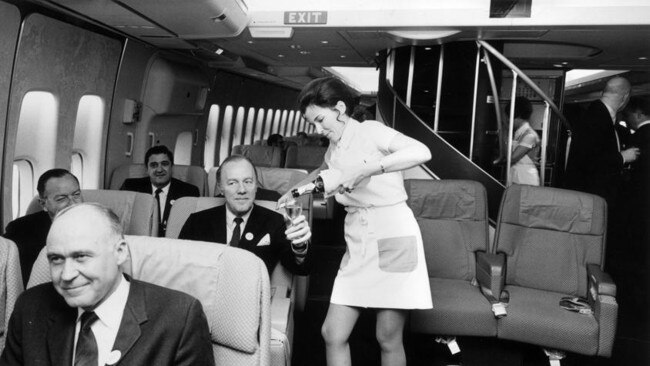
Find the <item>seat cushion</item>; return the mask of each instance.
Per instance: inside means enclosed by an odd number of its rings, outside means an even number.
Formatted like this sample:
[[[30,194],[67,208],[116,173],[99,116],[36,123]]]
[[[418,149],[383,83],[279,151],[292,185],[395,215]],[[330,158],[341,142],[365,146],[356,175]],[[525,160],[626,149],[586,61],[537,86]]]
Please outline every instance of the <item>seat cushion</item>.
[[[469,281],[433,278],[429,278],[433,303],[433,309],[425,310],[415,310],[411,312],[410,327],[412,331],[420,333],[448,335],[497,336],[497,322],[491,310],[491,305],[480,292],[479,288],[471,285]]]
[[[498,337],[505,339],[540,345],[546,347],[569,351],[587,355],[595,355],[598,350],[599,339],[598,324],[594,316],[576,313],[565,310],[559,306],[560,299],[568,295],[560,293],[533,289],[516,286],[506,286],[505,290],[510,293],[510,300],[507,310],[507,316],[500,319],[498,323]]]

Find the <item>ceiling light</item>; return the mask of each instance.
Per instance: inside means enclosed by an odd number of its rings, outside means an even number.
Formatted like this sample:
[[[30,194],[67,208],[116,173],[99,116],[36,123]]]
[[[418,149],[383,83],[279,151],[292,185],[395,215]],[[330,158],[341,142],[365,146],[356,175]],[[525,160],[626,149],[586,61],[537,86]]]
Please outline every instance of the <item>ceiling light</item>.
[[[293,35],[293,31],[294,31],[292,27],[248,27],[250,33],[253,38],[291,38]]]
[[[433,49],[430,47],[427,47],[423,48],[427,51],[429,51]]]
[[[441,30],[419,31],[407,31],[398,30],[394,31],[390,31],[387,33],[396,37],[414,40],[431,40],[443,38],[451,36],[461,32],[458,30]]]
[[[278,54],[277,57],[281,58],[286,57],[282,54]]]
[[[320,42],[322,43],[320,44],[326,44],[330,43],[326,40],[324,40]]]
[[[642,56],[637,58],[639,59],[637,60],[647,60],[648,58],[649,57]]]
[[[251,40],[250,40],[246,42],[249,44],[253,44],[255,42]]]
[[[340,55],[340,58],[346,58],[346,55]]]
[[[221,48],[217,48],[214,52],[215,54],[220,55],[225,51]]]
[[[565,62],[560,63],[563,65],[568,65],[568,62],[565,61]]]
[[[307,55],[311,53],[310,51],[303,50],[302,49],[299,53],[303,55]]]

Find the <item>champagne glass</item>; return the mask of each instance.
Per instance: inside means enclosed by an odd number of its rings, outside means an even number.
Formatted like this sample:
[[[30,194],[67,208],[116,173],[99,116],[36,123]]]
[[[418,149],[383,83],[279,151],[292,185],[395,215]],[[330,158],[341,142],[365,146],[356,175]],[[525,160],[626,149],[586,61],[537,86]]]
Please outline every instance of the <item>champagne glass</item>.
[[[302,207],[301,203],[295,200],[294,200],[287,202],[285,206],[285,218],[287,222],[287,226],[291,226],[294,219],[301,215],[302,211]]]

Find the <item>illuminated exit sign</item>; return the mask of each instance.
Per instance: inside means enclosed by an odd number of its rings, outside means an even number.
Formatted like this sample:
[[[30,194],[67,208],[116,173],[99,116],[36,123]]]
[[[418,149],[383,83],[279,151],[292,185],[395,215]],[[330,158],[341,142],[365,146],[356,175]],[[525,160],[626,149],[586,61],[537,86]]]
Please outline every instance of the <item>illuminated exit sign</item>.
[[[284,24],[327,24],[327,11],[284,11]]]

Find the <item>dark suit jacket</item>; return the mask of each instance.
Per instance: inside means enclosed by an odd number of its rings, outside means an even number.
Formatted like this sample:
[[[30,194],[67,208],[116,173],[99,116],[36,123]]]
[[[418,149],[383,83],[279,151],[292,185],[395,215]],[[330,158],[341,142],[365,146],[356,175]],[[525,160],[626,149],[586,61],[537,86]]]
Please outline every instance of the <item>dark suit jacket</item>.
[[[642,219],[647,227],[650,222],[650,123],[643,126],[632,135],[630,145],[640,148],[640,154],[638,158],[632,165],[630,185],[629,194],[631,199],[631,203],[630,207],[635,215],[639,216],[638,219]]]
[[[191,184],[172,178],[165,205],[164,215],[160,221],[159,230],[159,236],[163,237],[165,236],[166,226],[170,211],[172,206],[171,201],[183,197],[197,197],[200,195],[197,187]],[[153,194],[151,182],[149,177],[144,177],[142,178],[132,178],[126,179],[120,188],[120,190],[125,190]]]
[[[309,251],[303,263],[299,266],[295,260],[295,256],[291,249],[291,244],[284,234],[286,227],[282,215],[260,206],[254,205],[239,242],[239,247],[252,252],[262,259],[270,274],[279,260],[291,272],[297,274],[307,274],[310,258]],[[226,223],[226,208],[224,204],[210,209],[194,213],[186,221],[179,235],[179,239],[185,239],[205,241],[220,243],[226,243],[227,232]],[[270,245],[257,245],[263,237],[268,234],[270,238]]]
[[[605,198],[611,210],[615,205],[623,167],[623,159],[618,148],[616,139],[615,128],[606,106],[599,100],[590,104],[579,122],[574,125],[569,156],[566,169],[565,182],[566,188],[596,194]]]
[[[122,356],[117,364],[123,366],[164,365],[197,365],[214,366],[214,361],[210,336],[206,318],[199,301],[184,293],[130,279],[131,285],[125,310],[113,349],[120,350]],[[69,307],[50,282],[27,290],[19,298],[10,320],[6,345],[0,361],[3,366],[24,365],[52,366],[57,365],[68,366],[72,364],[75,327],[77,309]]]
[[[18,248],[23,282],[26,286],[30,275],[32,267],[41,249],[45,246],[48,233],[52,222],[48,213],[44,211],[35,213],[18,218],[7,225],[5,232],[4,237],[15,242]]]

